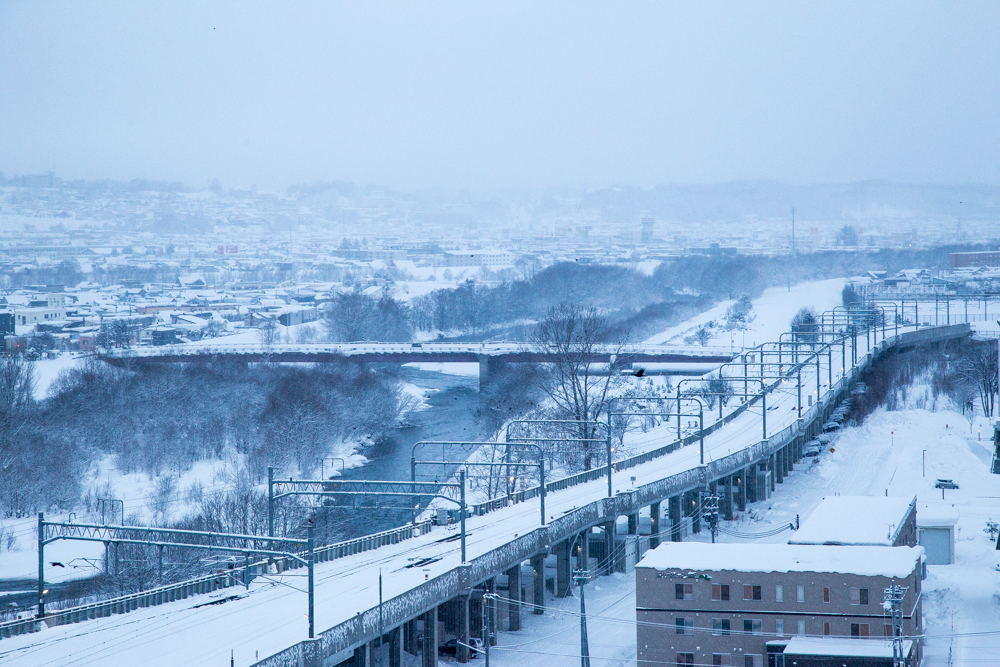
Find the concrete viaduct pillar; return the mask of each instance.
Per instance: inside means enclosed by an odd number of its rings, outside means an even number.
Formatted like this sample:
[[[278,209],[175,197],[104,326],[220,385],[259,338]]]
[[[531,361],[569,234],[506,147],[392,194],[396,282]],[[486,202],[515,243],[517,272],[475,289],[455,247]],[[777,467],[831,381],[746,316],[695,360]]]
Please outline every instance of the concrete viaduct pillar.
[[[557,562],[556,573],[556,583],[555,592],[557,598],[566,597],[571,595],[572,578],[571,577],[571,541],[568,539],[560,542],[555,545],[555,550]]]
[[[681,528],[681,500],[680,496],[673,496],[668,499],[668,506],[670,525],[670,540],[674,542],[678,542],[682,541]]]
[[[546,554],[542,553],[531,557],[531,564],[533,572],[533,603],[535,606],[533,610],[533,614],[540,615],[544,613],[544,604],[545,574],[544,567]]]
[[[650,541],[650,549],[655,548],[660,545],[660,519],[661,511],[660,502],[655,502],[650,505],[651,530]]]
[[[438,667],[438,647],[439,643],[438,632],[438,613],[437,606],[427,612],[422,616],[423,624],[423,638],[421,650],[422,656],[422,667]]]
[[[638,521],[639,517],[637,513],[628,515],[628,535],[636,535],[638,532]]]
[[[606,556],[605,561],[606,565],[605,570],[605,574],[609,576],[615,571],[616,559],[615,548],[615,521],[603,523],[602,527],[604,539],[605,551]]]
[[[687,494],[687,500],[685,504],[686,515],[692,518],[692,533],[696,534],[701,532],[701,514],[700,509],[701,491],[692,491]]]
[[[723,490],[720,509],[725,520],[730,521],[734,520],[733,509],[733,475],[728,475],[722,480],[723,486]]]
[[[367,658],[371,667],[401,667],[403,642],[402,637],[402,629],[401,627],[388,632],[380,638],[373,640],[367,644]],[[355,656],[355,664],[357,664],[358,652],[356,649]]]
[[[491,378],[502,366],[503,362],[488,355],[484,354],[477,355],[479,364],[479,386],[481,391],[488,384]]]
[[[757,501],[757,486],[756,482],[757,472],[757,464],[752,462],[745,470],[745,477],[744,477],[746,493],[746,503],[752,503]]]
[[[417,627],[417,622],[415,619],[406,622],[403,627],[403,650],[411,655],[415,656],[419,654],[419,648],[416,644],[416,639],[418,634]]]
[[[736,473],[735,476],[738,487],[736,490],[736,507],[741,512],[746,511],[747,497],[747,469],[743,469]]]
[[[508,603],[509,631],[519,631],[521,628],[520,620],[521,600],[521,563],[517,563],[507,571],[508,581]]]
[[[468,663],[470,659],[469,649],[467,647],[469,643],[470,609],[470,594],[464,594],[456,599],[457,622],[456,633],[458,642],[457,653],[457,662],[462,663]]]

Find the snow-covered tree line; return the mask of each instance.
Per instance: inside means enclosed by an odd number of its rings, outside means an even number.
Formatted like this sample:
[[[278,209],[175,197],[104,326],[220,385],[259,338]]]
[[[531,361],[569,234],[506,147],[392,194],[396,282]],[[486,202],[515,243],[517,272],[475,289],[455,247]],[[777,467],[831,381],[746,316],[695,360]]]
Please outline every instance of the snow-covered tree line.
[[[366,442],[380,439],[396,426],[407,400],[395,378],[351,362],[304,368],[268,364],[202,363],[163,366],[134,364],[119,368],[94,360],[65,372],[54,385],[49,398],[39,402],[33,398],[32,363],[22,356],[6,357],[0,366],[0,509],[6,516],[22,516],[47,507],[73,509],[81,495],[80,481],[98,460],[109,455],[120,472],[178,475],[200,460],[238,454],[249,483],[265,480],[268,465],[287,472],[311,471],[336,442],[348,441]]]

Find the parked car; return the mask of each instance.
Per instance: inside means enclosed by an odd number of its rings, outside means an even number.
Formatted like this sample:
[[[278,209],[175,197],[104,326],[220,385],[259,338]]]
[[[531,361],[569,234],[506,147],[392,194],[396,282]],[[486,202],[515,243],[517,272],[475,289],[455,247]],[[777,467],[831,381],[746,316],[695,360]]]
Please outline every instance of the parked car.
[[[457,639],[450,639],[442,645],[438,647],[438,653],[443,656],[446,655],[456,656],[458,651],[459,645]],[[482,640],[476,638],[470,638],[467,645],[471,647],[469,652],[470,658],[476,658],[483,648]]]
[[[822,450],[822,448],[818,443],[815,445],[807,448],[803,450],[803,457],[818,457]]]
[[[834,431],[840,429],[841,425],[837,422],[833,421],[830,421],[823,424],[823,432],[829,432]]]
[[[950,479],[937,479],[935,486],[935,488],[944,489],[959,489],[959,485]]]

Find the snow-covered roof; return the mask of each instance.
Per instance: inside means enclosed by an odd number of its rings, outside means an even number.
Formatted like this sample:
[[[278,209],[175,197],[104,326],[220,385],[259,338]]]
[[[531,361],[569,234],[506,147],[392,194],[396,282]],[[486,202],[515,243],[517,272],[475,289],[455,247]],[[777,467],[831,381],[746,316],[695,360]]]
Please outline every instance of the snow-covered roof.
[[[915,497],[853,496],[831,496],[823,499],[791,539],[788,544],[813,545],[867,545],[892,546],[911,509],[915,504]]]
[[[817,545],[680,543],[668,542],[648,552],[636,566],[660,570],[675,569],[699,571],[777,572],[831,572],[864,576],[907,577],[916,569],[924,551],[922,547],[824,546]]]
[[[931,527],[945,527],[954,526],[958,521],[960,517],[959,511],[953,504],[937,503],[923,503],[918,507],[917,514],[917,525],[922,528]]]
[[[789,640],[784,650],[785,655],[816,656],[832,656],[840,658],[893,658],[893,652],[892,639],[869,639],[821,637],[807,637],[795,636]],[[903,656],[909,655],[912,647],[912,640],[903,640]]]

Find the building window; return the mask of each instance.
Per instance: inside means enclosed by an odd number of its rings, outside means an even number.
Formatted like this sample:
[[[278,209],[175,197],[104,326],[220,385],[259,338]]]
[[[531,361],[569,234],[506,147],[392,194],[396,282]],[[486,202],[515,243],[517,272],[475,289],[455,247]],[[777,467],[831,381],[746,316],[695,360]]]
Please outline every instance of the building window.
[[[763,667],[763,656],[758,654],[744,654],[744,663],[745,667]]]
[[[775,602],[783,602],[783,585],[775,585]]]
[[[831,626],[830,622],[824,622],[823,627],[825,636],[830,636],[831,634]]]
[[[851,636],[855,638],[865,638],[869,637],[869,630],[870,626],[866,623],[851,623]]]
[[[726,601],[730,600],[730,589],[729,585],[712,584],[712,601]]]
[[[826,603],[830,603],[831,599],[830,598],[830,588],[828,587],[824,587],[823,590],[823,602]]]
[[[695,664],[694,659],[694,653],[676,653],[676,665],[679,667],[692,666]]]
[[[884,624],[884,636],[887,637],[892,637],[893,635],[893,628],[892,624]]]
[[[685,634],[685,629],[688,628],[689,629],[693,627],[693,619],[681,617],[677,617],[675,620],[675,633],[679,635]]]
[[[712,634],[716,636],[726,636],[730,634],[731,628],[731,623],[729,619],[724,619],[712,618]]]
[[[731,658],[731,654],[727,653],[713,653],[712,658],[712,666],[728,666],[732,665]]]
[[[805,626],[805,621],[800,619],[797,623],[797,634],[803,637],[806,633]]]
[[[744,630],[744,634],[762,634],[762,621],[760,620],[744,619],[743,624]]]
[[[803,603],[805,598],[804,591],[804,586],[796,586],[796,601],[799,603]]]
[[[744,585],[744,600],[758,600],[758,601],[762,599],[762,586]]]
[[[775,631],[776,635],[780,636],[784,636],[784,623],[783,619],[777,619],[775,622]]]
[[[683,584],[679,583],[675,585],[675,599],[680,600],[693,600],[694,596],[693,589],[693,584]]]
[[[850,605],[858,605],[867,606],[869,603],[869,588],[850,588]]]

